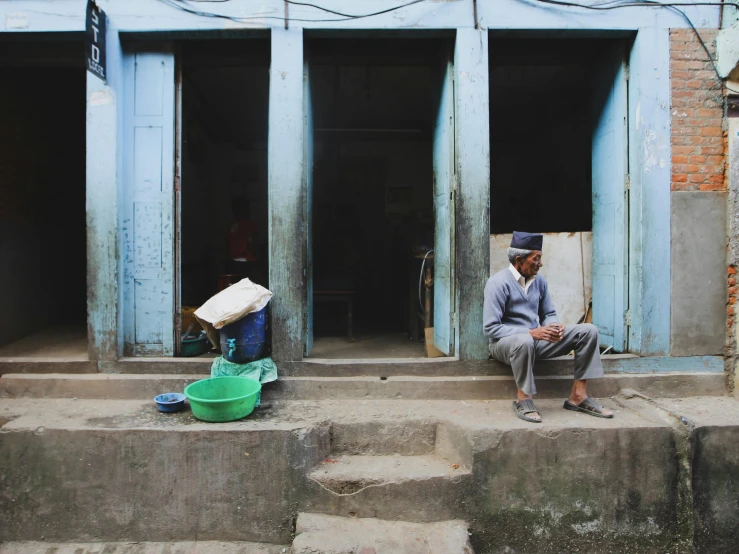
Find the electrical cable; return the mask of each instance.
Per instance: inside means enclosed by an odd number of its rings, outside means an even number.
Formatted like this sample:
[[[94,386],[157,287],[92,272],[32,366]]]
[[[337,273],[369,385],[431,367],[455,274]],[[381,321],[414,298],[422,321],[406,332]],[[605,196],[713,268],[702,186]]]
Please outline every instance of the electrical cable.
[[[232,16],[203,11],[194,8],[189,5],[189,2],[196,3],[223,3],[231,0],[183,0],[182,0],[158,0],[161,2],[180,10],[193,15],[229,20],[238,23],[251,20],[277,20],[287,22],[291,21],[298,22],[318,23],[325,22],[338,22],[366,18],[388,13],[423,2],[428,0],[415,0],[376,12],[364,14],[351,15],[338,12],[312,4],[295,2],[291,0],[286,0],[287,4],[303,5],[313,7],[320,10],[342,16],[342,17],[331,19],[307,19],[287,17],[271,16]]]
[[[397,10],[398,9],[422,2],[426,0],[414,0],[398,6],[389,8],[384,10],[368,14],[355,15],[351,14],[347,14],[329,9],[312,3],[299,2],[292,0],[284,0],[287,4],[311,7],[329,13],[349,18],[355,19],[369,17],[379,15]]]
[[[596,4],[580,4],[563,0],[533,0],[537,2],[561,6],[603,11],[628,7],[668,7],[711,6],[732,6],[739,9],[739,3],[735,2],[728,2],[724,3],[716,2],[687,2],[683,3],[669,2],[660,2],[656,0],[613,0]]]
[[[633,7],[645,7],[666,8],[681,16],[689,26],[695,35],[709,59],[716,75],[720,82],[728,91],[739,94],[739,90],[735,90],[726,84],[720,74],[713,56],[688,15],[678,7],[699,6],[716,6],[720,7],[729,6],[739,9],[739,2],[718,2],[704,1],[680,3],[672,2],[660,2],[656,0],[612,0],[595,4],[581,4],[564,0],[532,0],[539,3],[562,7],[570,7],[598,11],[602,11]],[[310,7],[341,17],[332,19],[309,19],[269,16],[237,17],[203,11],[189,7],[187,0],[158,0],[164,3],[187,13],[200,16],[224,19],[236,22],[267,19],[271,20],[305,22],[336,22],[366,18],[384,14],[426,1],[427,0],[412,0],[406,3],[372,13],[362,14],[350,14],[330,9],[316,4],[294,0],[284,0],[288,4]],[[232,0],[188,0],[193,3],[225,3]]]
[[[665,8],[678,14],[682,17],[691,29],[698,40],[710,61],[717,78],[728,91],[739,94],[739,90],[734,89],[728,86],[724,81],[719,72],[714,59],[710,51],[689,16],[682,10],[677,7],[696,6],[732,6],[739,10],[739,3],[733,2],[698,2],[676,3],[665,3],[654,0],[629,0],[625,1],[615,0],[598,4],[588,5],[571,2],[564,0],[532,0],[535,2],[552,5],[579,8],[591,10],[601,11],[632,7],[646,7]]]

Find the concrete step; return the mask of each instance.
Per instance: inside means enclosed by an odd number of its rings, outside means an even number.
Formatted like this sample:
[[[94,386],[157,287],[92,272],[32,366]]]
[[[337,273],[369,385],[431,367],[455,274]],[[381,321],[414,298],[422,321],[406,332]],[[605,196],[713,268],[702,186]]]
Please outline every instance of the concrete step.
[[[282,554],[290,551],[290,546],[272,545],[261,543],[204,541],[175,541],[170,542],[105,542],[63,543],[37,542],[11,542],[0,544],[0,554],[175,554]]]
[[[464,475],[470,475],[470,470],[463,465],[432,455],[410,456],[359,456],[344,455],[327,459],[309,473],[309,477],[330,491],[342,495],[355,494],[369,487],[375,487],[412,481],[432,481],[437,480],[448,481]]]
[[[459,520],[470,522],[471,543],[478,552],[558,553],[563,552],[732,552],[738,542],[739,484],[739,402],[725,397],[650,399],[625,392],[601,401],[617,415],[614,419],[600,419],[562,409],[562,400],[536,399],[544,422],[532,425],[514,417],[510,400],[457,401],[356,399],[313,401],[275,401],[271,409],[257,412],[241,421],[213,425],[195,420],[190,412],[159,414],[150,400],[0,398],[0,541],[250,541],[285,545],[291,541],[297,513],[368,517],[419,523]],[[367,456],[367,452],[392,452],[397,449],[389,435],[406,421],[415,431],[406,455],[439,457],[470,471],[456,478],[391,481],[348,494],[334,493],[309,475],[326,460],[339,456]],[[379,439],[375,445],[370,439],[373,428]]]
[[[280,375],[306,377],[394,377],[401,376],[434,377],[489,376],[510,376],[510,367],[492,360],[464,360],[443,357],[431,358],[321,359],[310,358],[300,361],[278,362]],[[123,358],[117,361],[89,361],[84,358],[72,360],[68,358],[0,358],[0,375],[11,373],[112,373],[154,375],[200,375],[209,374],[213,356],[193,358],[151,357]],[[680,372],[697,373],[723,373],[724,359],[718,356],[676,357],[641,357],[629,354],[614,354],[601,357],[606,374],[676,373]],[[564,356],[555,359],[536,362],[535,372],[537,376],[557,375],[572,376],[573,356]]]
[[[471,400],[515,398],[516,388],[512,376],[423,377],[399,376],[386,378],[368,377],[282,377],[279,381],[265,385],[262,398],[269,400],[378,399]],[[190,383],[208,376],[202,375],[91,374],[87,375],[53,374],[6,374],[0,378],[0,397],[131,399],[146,399],[165,392],[181,392]],[[595,397],[616,396],[622,389],[633,389],[652,397],[672,398],[694,396],[719,396],[725,394],[725,375],[721,373],[680,373],[650,374],[612,374],[590,382],[589,389]],[[543,376],[537,378],[538,398],[561,398],[567,396],[572,382],[571,376]]]
[[[301,513],[298,517],[296,525],[296,537],[293,543],[293,553],[299,554],[472,554],[473,551],[469,543],[468,526],[464,521],[449,521],[430,524],[421,524],[365,518],[348,518],[305,513]]]
[[[98,363],[83,358],[71,360],[67,358],[20,358],[0,357],[0,376],[6,374],[31,373],[64,373],[87,374],[98,373]]]

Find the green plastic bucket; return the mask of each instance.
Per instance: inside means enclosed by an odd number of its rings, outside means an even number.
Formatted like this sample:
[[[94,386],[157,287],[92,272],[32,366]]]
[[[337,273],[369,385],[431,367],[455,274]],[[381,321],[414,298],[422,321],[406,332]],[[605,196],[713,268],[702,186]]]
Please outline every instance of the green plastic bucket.
[[[226,376],[205,379],[192,383],[185,388],[184,393],[189,400],[194,417],[201,420],[211,422],[225,422],[237,420],[247,416],[253,411],[259,394],[261,390],[261,384],[256,380],[244,377],[232,376]]]

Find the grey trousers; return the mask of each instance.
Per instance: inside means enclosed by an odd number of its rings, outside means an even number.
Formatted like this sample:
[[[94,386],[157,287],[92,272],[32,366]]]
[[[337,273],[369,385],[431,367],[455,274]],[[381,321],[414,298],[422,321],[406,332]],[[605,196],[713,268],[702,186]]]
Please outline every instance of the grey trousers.
[[[603,377],[604,373],[600,358],[599,345],[599,339],[597,327],[591,324],[566,325],[563,339],[556,343],[540,340],[534,340],[528,333],[512,335],[501,339],[490,344],[489,349],[490,353],[494,359],[511,366],[517,387],[529,396],[537,393],[533,372],[535,360],[541,360],[569,354],[573,349],[575,353],[574,370],[574,379],[581,380]]]

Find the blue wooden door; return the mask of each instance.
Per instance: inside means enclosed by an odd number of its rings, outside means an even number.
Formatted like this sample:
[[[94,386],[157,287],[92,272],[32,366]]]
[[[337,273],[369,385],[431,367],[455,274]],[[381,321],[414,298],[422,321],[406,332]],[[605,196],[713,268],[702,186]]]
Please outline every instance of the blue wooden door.
[[[447,355],[454,355],[453,303],[454,207],[455,160],[454,97],[454,86],[452,57],[447,55],[442,66],[440,102],[435,125],[433,144],[434,203],[435,211],[434,278],[434,346]]]
[[[124,60],[125,92],[124,127],[124,182],[122,204],[122,240],[125,352],[129,355],[149,356],[157,355],[170,356],[174,354],[174,176],[175,61],[173,51],[167,48],[127,51]]]
[[[593,116],[594,130],[592,140],[593,257],[593,322],[599,329],[601,344],[612,346],[618,353],[627,349],[626,339],[627,275],[628,261],[627,257],[628,231],[627,219],[628,185],[628,136],[627,71],[623,46],[619,44],[606,49],[598,63],[593,82]]]
[[[314,310],[313,293],[313,261],[312,246],[313,230],[312,225],[313,185],[313,161],[314,157],[313,150],[314,146],[313,135],[313,118],[310,85],[310,68],[307,59],[304,64],[303,112],[304,116],[303,137],[304,152],[303,169],[303,184],[305,192],[305,212],[304,219],[306,228],[305,275],[305,305],[304,309],[305,319],[305,340],[304,355],[308,356],[312,350],[314,338],[313,327]]]

